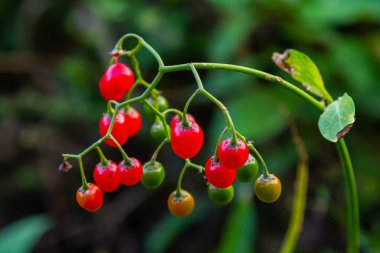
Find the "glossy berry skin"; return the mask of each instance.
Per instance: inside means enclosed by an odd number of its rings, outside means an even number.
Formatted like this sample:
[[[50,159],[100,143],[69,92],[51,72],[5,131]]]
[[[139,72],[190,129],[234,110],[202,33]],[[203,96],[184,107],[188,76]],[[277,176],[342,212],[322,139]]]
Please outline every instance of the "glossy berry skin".
[[[150,133],[154,140],[158,142],[162,142],[166,137],[166,133],[165,128],[162,122],[159,118],[156,118],[155,122],[152,125],[150,131]]]
[[[181,196],[177,196],[175,191],[173,191],[170,195],[168,199],[168,206],[169,210],[174,216],[183,218],[191,214],[193,210],[195,204],[193,196],[188,192],[184,190],[181,190]]]
[[[132,86],[135,80],[134,74],[129,67],[122,63],[118,62],[108,67],[108,68],[100,80],[99,86],[101,94],[106,101],[113,100],[118,101],[123,98]]]
[[[272,203],[274,202],[280,197],[282,189],[281,181],[275,176],[271,173],[270,176],[266,178],[263,174],[259,177],[258,177],[255,183],[254,188],[255,193],[258,199],[266,203]]]
[[[187,127],[180,122],[175,124],[175,125],[171,130],[171,145],[173,150],[176,155],[183,159],[192,158],[198,154],[202,147],[204,139],[202,128],[195,122],[189,121],[189,125]]]
[[[251,155],[249,155],[248,159],[244,165],[241,168],[237,169],[237,180],[243,183],[248,183],[253,181],[253,180],[257,175],[259,168],[259,166],[255,158]]]
[[[174,128],[176,124],[181,123],[182,119],[178,116],[180,115],[175,115],[172,119],[170,123],[170,127],[173,129]],[[190,114],[186,114],[187,116],[188,121],[195,122],[196,124],[196,121],[194,117]]]
[[[131,137],[136,135],[140,130],[142,126],[142,118],[139,112],[140,111],[138,111],[132,107],[129,107],[125,112],[124,110],[124,115],[127,122],[128,136]]]
[[[219,159],[222,164],[227,167],[231,169],[237,169],[241,167],[245,164],[247,160],[249,155],[249,151],[248,147],[246,143],[239,139],[237,143],[233,144],[231,139],[227,138],[221,142],[218,148],[217,153]]]
[[[84,190],[82,186],[77,190],[76,197],[78,204],[84,209],[90,212],[94,212],[100,209],[103,203],[103,194],[99,187],[94,184],[88,184],[88,189]]]
[[[208,182],[214,186],[220,188],[226,188],[230,186],[234,183],[236,176],[236,170],[233,170],[228,168],[223,165],[218,161],[214,161],[214,155],[207,160],[205,167],[205,174]]]
[[[104,165],[100,163],[97,164],[93,172],[93,176],[95,184],[104,192],[112,192],[116,190],[119,186],[120,184],[119,180],[117,176],[117,165],[113,162],[109,160],[107,165]]]
[[[165,175],[165,170],[163,166],[160,162],[154,161],[155,162],[149,161],[143,165],[143,176],[141,180],[142,183],[145,188],[150,189],[155,189],[159,187],[162,183],[164,181]]]
[[[126,161],[122,160],[118,165],[117,174],[117,176],[121,184],[128,186],[132,186],[137,184],[141,179],[143,175],[143,170],[141,162],[137,159],[136,158],[130,157],[130,164],[124,162]]]
[[[162,112],[168,109],[169,108],[169,104],[167,100],[164,96],[160,95],[155,99],[151,97],[150,97],[147,99],[149,103],[153,105],[158,111]],[[156,115],[153,110],[146,105],[144,105],[144,110],[149,119],[154,120]]]
[[[229,203],[233,200],[234,196],[234,189],[232,185],[226,188],[218,188],[212,185],[209,185],[208,188],[208,195],[211,200],[216,204],[221,205],[225,205]]]
[[[116,117],[116,119],[113,128],[111,132],[112,135],[117,141],[120,145],[124,145],[126,142],[128,138],[128,131],[127,122],[123,113],[119,112]],[[100,134],[102,137],[106,135],[112,119],[112,116],[111,116],[107,114],[103,114],[99,124],[99,130]],[[109,138],[105,140],[106,144],[112,147],[117,147],[116,143],[115,143],[110,139]]]

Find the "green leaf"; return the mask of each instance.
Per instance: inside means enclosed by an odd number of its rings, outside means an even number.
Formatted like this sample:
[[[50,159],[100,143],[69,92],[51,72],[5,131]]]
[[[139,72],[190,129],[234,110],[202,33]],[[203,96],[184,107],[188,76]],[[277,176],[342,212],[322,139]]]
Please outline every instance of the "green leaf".
[[[272,59],[276,65],[288,73],[296,80],[300,82],[305,88],[305,89],[314,94],[321,97],[326,96],[327,93],[320,73],[315,63],[306,55],[296,50],[292,49],[288,49],[282,54],[278,53],[274,53]]]
[[[351,97],[345,93],[342,97],[340,97],[335,101],[328,105],[325,110],[321,115],[318,123],[319,129],[323,137],[332,142],[337,142],[341,138],[346,135],[351,128],[355,120],[355,106],[353,101]]]
[[[2,229],[0,233],[0,252],[11,252],[24,253],[31,252],[34,245],[42,234],[49,228],[50,224],[49,218],[44,214],[42,215],[38,215],[27,217],[15,222],[8,226]]]

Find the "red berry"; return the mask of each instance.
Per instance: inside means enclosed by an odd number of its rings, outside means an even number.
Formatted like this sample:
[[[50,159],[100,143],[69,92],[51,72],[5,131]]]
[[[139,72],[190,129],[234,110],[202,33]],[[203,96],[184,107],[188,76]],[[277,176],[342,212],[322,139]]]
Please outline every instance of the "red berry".
[[[117,174],[117,175],[120,182],[121,183],[127,186],[132,186],[137,184],[141,179],[143,175],[143,170],[141,162],[138,159],[130,157],[131,162],[130,164],[126,164],[123,159],[118,165]]]
[[[77,190],[76,197],[78,204],[84,209],[91,212],[94,212],[100,209],[103,203],[103,194],[99,187],[94,184],[89,183],[88,185],[88,189],[84,190],[82,186]]]
[[[126,142],[128,138],[128,133],[127,122],[123,113],[119,112],[116,117],[116,119],[113,128],[111,132],[112,135],[120,145],[124,145]],[[110,126],[112,117],[111,116],[107,114],[103,114],[99,124],[99,128],[100,134],[102,137],[106,135],[109,127]],[[109,138],[105,140],[106,144],[112,147],[116,147],[117,145]]]
[[[128,133],[129,137],[131,137],[137,134],[141,128],[142,126],[142,119],[140,114],[139,111],[138,111],[132,107],[129,107],[127,111],[124,112],[124,115],[126,119],[127,123]]]
[[[122,99],[132,86],[135,80],[134,74],[129,67],[122,63],[116,61],[116,63],[108,67],[106,71],[100,80],[99,86],[101,94],[106,101],[113,100],[120,101],[118,100]]]
[[[202,129],[196,122],[189,121],[189,126],[185,126],[180,122],[175,124],[175,125],[171,130],[171,145],[173,150],[175,154],[184,159],[191,158],[195,156],[200,150],[202,148],[204,137]]]
[[[249,154],[249,150],[247,144],[243,141],[239,139],[237,143],[235,145],[229,137],[221,142],[218,148],[217,155],[221,163],[225,166],[231,169],[237,169],[243,166],[246,162],[248,158]]]
[[[176,124],[181,122],[182,119],[180,118],[178,114],[176,115],[172,118],[172,119],[170,123],[170,127],[173,128],[174,128]],[[194,117],[190,114],[186,114],[187,116],[188,121],[191,121],[196,123],[196,121]]]
[[[100,164],[99,162],[96,166],[93,173],[94,180],[96,184],[102,191],[107,192],[112,192],[116,190],[119,187],[120,183],[117,176],[117,166],[114,162],[110,161],[109,160],[107,165]]]
[[[211,156],[207,161],[205,167],[205,174],[208,182],[214,186],[220,188],[226,188],[230,186],[234,183],[236,176],[236,170],[233,170],[226,167],[219,162],[214,160],[214,156]]]

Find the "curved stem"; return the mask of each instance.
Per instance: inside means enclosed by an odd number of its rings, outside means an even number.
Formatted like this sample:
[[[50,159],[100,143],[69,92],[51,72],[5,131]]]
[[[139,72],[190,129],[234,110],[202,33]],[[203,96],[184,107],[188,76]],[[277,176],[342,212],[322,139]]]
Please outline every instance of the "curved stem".
[[[263,167],[263,171],[264,177],[268,178],[269,176],[270,178],[270,174],[267,168],[267,166],[264,160],[260,154],[256,149],[251,142],[248,142],[247,145],[254,153],[255,155],[258,159],[262,165]]]
[[[193,100],[197,95],[201,93],[201,90],[199,89],[197,89],[190,97],[187,101],[184,108],[183,112],[182,123],[183,125],[188,126],[189,124],[187,116],[187,112],[190,105]]]
[[[360,228],[358,197],[356,185],[354,172],[350,156],[345,142],[343,138],[336,144],[343,170],[345,185],[346,192],[347,210],[348,213],[347,218],[348,230],[347,228],[348,242],[348,247],[346,252],[350,253],[354,253],[359,252]]]
[[[186,171],[189,166],[188,167],[187,161],[182,169],[178,179],[176,193],[176,197],[180,198],[182,196],[181,189],[182,182],[184,175]]]
[[[150,160],[154,162],[155,161],[156,161],[158,154],[161,149],[164,145],[165,144],[169,141],[168,140],[166,137],[158,146],[154,152]]]
[[[97,147],[96,145],[96,148],[98,152],[100,159],[102,165],[104,166],[108,165],[108,161],[104,155],[104,154],[98,145]]]
[[[214,155],[214,160],[217,161],[218,161],[217,151],[219,146],[221,142],[223,137],[227,131],[227,129],[228,131],[227,126],[221,133],[219,137],[215,148]]]
[[[323,111],[324,107],[323,103],[320,102],[304,91],[296,86],[288,82],[277,76],[258,70],[251,68],[236,65],[215,63],[191,63],[197,69],[218,69],[225,70],[234,71],[256,76],[267,81],[276,82],[300,97],[306,100],[316,108],[321,111]],[[173,72],[187,70],[192,70],[189,68],[189,64],[180,64],[178,65],[174,65],[162,67],[161,70],[165,73],[169,72]]]
[[[127,164],[131,164],[132,161],[131,160],[125,152],[121,146],[115,138],[111,135],[109,137],[116,145],[122,155],[123,159],[126,165]]]
[[[166,114],[170,113],[174,113],[180,116],[181,118],[182,116],[182,112],[179,110],[174,108],[170,108],[166,110],[161,113],[166,116]]]
[[[210,100],[216,104],[222,111],[224,115],[226,121],[226,125],[229,130],[232,131],[233,135],[233,137],[232,141],[235,145],[237,142],[237,138],[236,133],[232,119],[227,109],[223,103],[216,98],[210,93],[206,90],[202,89],[204,90],[201,90],[202,94],[203,94]]]
[[[88,188],[88,184],[85,176],[82,160],[81,156],[79,159],[78,157],[78,162],[80,170],[82,182],[82,187],[85,192]]]

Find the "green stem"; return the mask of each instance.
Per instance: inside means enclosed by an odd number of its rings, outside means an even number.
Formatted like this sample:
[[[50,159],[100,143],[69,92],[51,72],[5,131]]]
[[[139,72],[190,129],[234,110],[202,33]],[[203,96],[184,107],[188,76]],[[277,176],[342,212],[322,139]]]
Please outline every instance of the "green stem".
[[[336,144],[343,170],[345,185],[346,192],[347,210],[347,221],[348,227],[347,231],[348,239],[348,247],[346,252],[350,253],[354,253],[359,252],[360,228],[358,197],[357,189],[356,185],[354,172],[350,156],[345,142],[343,138]]]
[[[115,138],[111,135],[109,137],[116,145],[118,149],[122,155],[123,159],[126,165],[127,164],[131,164],[132,161],[131,160],[127,155],[121,146]]]
[[[226,122],[226,127],[233,133],[233,137],[232,140],[233,144],[236,144],[238,139],[237,138],[236,133],[232,119],[225,105],[210,93],[206,90],[202,89],[204,90],[201,90],[202,94],[206,96],[206,97],[217,105],[221,110],[224,115]]]
[[[212,63],[191,63],[197,69],[218,69],[225,70],[234,71],[256,76],[267,81],[276,82],[285,88],[289,90],[298,96],[306,100],[316,108],[321,111],[325,108],[323,104],[301,89],[277,76],[258,70],[251,68],[240,66],[228,64]],[[177,65],[166,66],[159,69],[161,71],[165,72],[163,73],[182,71],[187,70],[191,70],[188,64],[181,64]]]
[[[188,126],[189,124],[187,116],[187,112],[190,105],[192,101],[197,95],[201,93],[201,90],[199,89],[197,89],[190,97],[187,101],[184,108],[183,112],[182,123],[184,126]]]
[[[179,110],[174,108],[170,108],[166,110],[161,113],[166,116],[166,114],[170,113],[174,113],[178,115],[182,118],[182,112]]]
[[[98,145],[97,147],[96,145],[96,148],[98,152],[100,159],[101,163],[103,166],[107,166],[108,165],[108,161],[104,155],[104,154]]]
[[[82,160],[81,156],[79,159],[78,157],[78,162],[80,170],[82,181],[82,187],[85,192],[88,188],[88,184],[85,176]]]
[[[248,142],[247,145],[254,153],[255,155],[258,159],[263,167],[263,173],[265,178],[266,178],[270,177],[270,173],[269,172],[266,164],[264,160],[260,154],[256,149],[252,143],[250,142]]]
[[[166,121],[166,118],[164,114],[162,113],[146,99],[144,100],[144,104],[152,110],[155,114],[162,122],[163,123],[166,135],[168,141],[170,141],[170,128]]]
[[[178,179],[176,193],[176,197],[180,198],[182,196],[181,189],[182,182],[184,175],[186,171],[189,166],[187,162],[186,162],[183,168],[182,169]]]
[[[150,160],[154,162],[155,161],[156,161],[158,154],[161,149],[168,141],[168,140],[166,137],[158,146],[154,152]]]
[[[218,161],[217,151],[219,146],[221,142],[223,137],[227,131],[227,129],[228,131],[227,126],[221,133],[219,137],[215,148],[214,155],[214,161]]]

